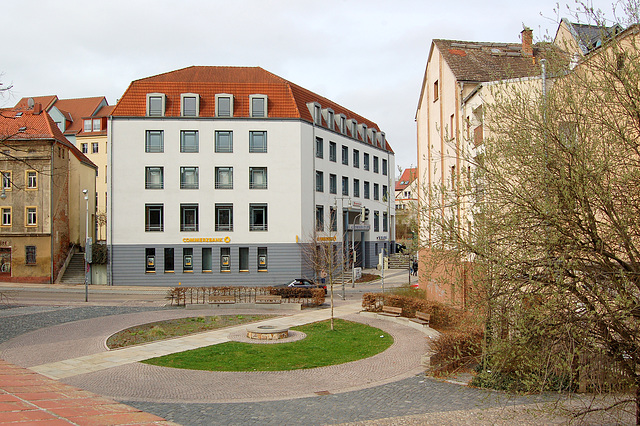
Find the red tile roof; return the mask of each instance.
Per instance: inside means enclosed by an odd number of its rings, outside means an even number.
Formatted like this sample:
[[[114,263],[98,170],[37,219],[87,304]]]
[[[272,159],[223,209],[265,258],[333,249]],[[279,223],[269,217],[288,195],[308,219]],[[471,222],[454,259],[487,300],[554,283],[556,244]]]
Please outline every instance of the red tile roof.
[[[67,147],[72,154],[80,161],[92,167],[97,168],[97,166],[67,139],[47,112],[42,110],[39,114],[35,109],[19,108],[13,108],[11,109],[0,109],[0,140],[5,141],[52,141]]]
[[[119,101],[112,113],[114,117],[126,117],[131,116],[142,117],[146,116],[146,94],[151,93],[162,93],[166,95],[165,116],[174,117],[180,116],[180,95],[184,93],[197,93],[200,97],[200,117],[215,117],[215,95],[224,93],[233,94],[233,117],[249,117],[249,95],[256,94],[267,95],[268,117],[287,118],[298,118],[309,122],[313,122],[307,103],[318,102],[322,108],[331,108],[337,116],[343,114],[349,119],[354,119],[359,123],[364,123],[370,129],[380,130],[377,124],[330,100],[301,87],[259,67],[193,66],[133,81]],[[386,150],[393,152],[387,142]]]
[[[412,183],[417,177],[417,168],[406,168],[403,172],[400,178],[396,182],[395,187],[395,191],[402,191]]]
[[[55,103],[58,99],[56,95],[49,95],[47,96],[32,97],[35,103],[40,103],[45,111],[48,111]],[[28,101],[29,97],[23,97],[15,106],[15,108],[28,108]]]
[[[65,131],[65,135],[75,135],[83,129],[83,117],[89,117],[94,115],[100,108],[103,101],[106,103],[105,97],[96,97],[69,99],[58,99],[56,95],[47,96],[33,97],[35,103],[40,103],[47,112],[54,106],[63,114],[68,122]],[[28,105],[28,96],[20,100],[16,105],[17,108],[26,108]]]

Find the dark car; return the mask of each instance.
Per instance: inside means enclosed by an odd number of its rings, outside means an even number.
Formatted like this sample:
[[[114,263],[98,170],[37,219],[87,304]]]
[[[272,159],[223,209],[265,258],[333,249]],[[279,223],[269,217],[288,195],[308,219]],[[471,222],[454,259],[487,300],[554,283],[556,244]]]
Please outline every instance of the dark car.
[[[285,287],[294,288],[309,288],[307,289],[316,288],[323,288],[326,295],[327,293],[327,289],[326,285],[321,285],[317,284],[311,280],[303,278],[298,278],[291,281],[287,283],[274,286],[274,287],[279,288]]]

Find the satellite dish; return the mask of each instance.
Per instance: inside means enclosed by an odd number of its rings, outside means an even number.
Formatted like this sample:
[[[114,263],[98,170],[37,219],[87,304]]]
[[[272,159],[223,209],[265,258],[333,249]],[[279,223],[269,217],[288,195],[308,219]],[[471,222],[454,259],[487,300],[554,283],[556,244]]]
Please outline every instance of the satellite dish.
[[[28,108],[30,109],[34,108],[35,103],[33,98],[28,98],[27,104],[28,102]]]

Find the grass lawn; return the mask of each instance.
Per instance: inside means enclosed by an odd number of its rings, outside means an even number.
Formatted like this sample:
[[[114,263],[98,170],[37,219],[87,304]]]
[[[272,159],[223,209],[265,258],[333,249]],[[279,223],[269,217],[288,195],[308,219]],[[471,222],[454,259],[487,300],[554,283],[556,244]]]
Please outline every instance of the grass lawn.
[[[274,315],[222,315],[218,316],[202,316],[161,321],[140,325],[123,330],[111,336],[107,340],[107,347],[113,349],[165,339],[237,325],[255,322],[274,317]]]
[[[221,371],[277,371],[313,368],[344,363],[370,357],[387,349],[393,342],[393,337],[379,329],[358,323],[334,319],[334,331],[330,330],[329,320],[292,328],[305,333],[307,337],[296,342],[272,344],[256,344],[236,342],[230,342],[150,359],[142,362],[153,365],[196,370]]]

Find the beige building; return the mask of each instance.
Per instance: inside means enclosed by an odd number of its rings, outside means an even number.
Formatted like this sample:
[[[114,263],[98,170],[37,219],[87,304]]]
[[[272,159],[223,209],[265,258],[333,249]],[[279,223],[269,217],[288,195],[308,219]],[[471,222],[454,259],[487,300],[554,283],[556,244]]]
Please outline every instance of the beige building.
[[[87,215],[90,222],[89,236],[93,237],[92,233],[96,199],[89,197],[88,204],[89,215],[82,190],[86,188],[89,194],[95,193],[95,165],[66,139],[56,124],[40,104],[36,103],[30,108],[3,109],[0,115],[0,140],[3,144],[0,159],[0,171],[2,175],[2,186],[0,194],[0,281],[47,283],[53,283],[61,272],[66,260],[73,250],[73,246],[84,246]]]

